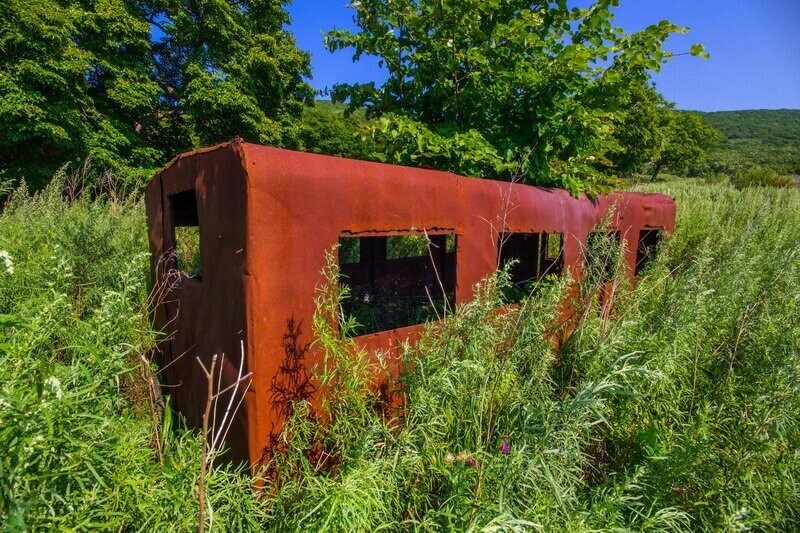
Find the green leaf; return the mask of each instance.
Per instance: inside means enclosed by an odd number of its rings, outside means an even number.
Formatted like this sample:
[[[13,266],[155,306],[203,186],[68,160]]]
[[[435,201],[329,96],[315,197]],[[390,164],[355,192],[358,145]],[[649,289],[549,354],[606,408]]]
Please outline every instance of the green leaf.
[[[705,59],[709,59],[710,55],[702,44],[696,43],[691,46],[690,50],[690,54],[694,56],[700,57]]]
[[[22,319],[14,315],[8,314],[0,314],[0,328],[7,328],[18,327],[23,325]]]

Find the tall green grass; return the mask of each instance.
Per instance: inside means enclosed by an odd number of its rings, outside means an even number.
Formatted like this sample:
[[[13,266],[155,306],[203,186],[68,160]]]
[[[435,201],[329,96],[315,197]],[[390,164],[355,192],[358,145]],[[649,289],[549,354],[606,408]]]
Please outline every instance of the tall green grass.
[[[678,228],[633,290],[617,272],[616,304],[601,315],[594,283],[615,269],[601,266],[611,246],[593,252],[600,265],[578,292],[580,315],[572,330],[553,331],[564,293],[561,285],[547,286],[515,308],[499,314],[504,274],[488,279],[477,291],[475,302],[462,306],[448,322],[432,326],[417,345],[406,350],[400,390],[406,407],[391,417],[369,385],[375,359],[357,351],[328,325],[340,299],[330,271],[328,288],[321,294],[316,328],[328,362],[318,373],[328,392],[320,413],[301,403],[286,430],[287,449],[272,460],[273,483],[268,503],[272,529],[325,531],[383,529],[472,530],[787,530],[798,527],[800,518],[800,381],[800,194],[797,190],[746,189],[682,182],[659,188],[679,200]]]
[[[264,489],[254,495],[248,476],[227,466],[211,469],[207,495],[211,530],[339,531],[366,530],[762,530],[782,531],[800,528],[800,190],[673,182],[657,189],[678,199],[678,227],[632,290],[618,273],[599,264],[575,296],[582,310],[568,330],[557,327],[565,281],[546,284],[519,306],[499,313],[506,276],[501,272],[476,288],[476,298],[443,323],[432,325],[417,345],[407,348],[395,393],[404,400],[402,410],[374,390],[371,375],[392,365],[387,359],[359,352],[338,331],[340,291],[334,266],[325,271],[330,282],[320,293],[314,326],[327,362],[314,371],[323,393],[319,410],[299,402],[268,468]],[[0,214],[0,480],[0,528],[8,530],[91,529],[180,531],[197,529],[200,437],[184,431],[150,388],[154,369],[148,355],[155,338],[147,315],[147,251],[142,201],[113,194],[65,199],[63,176],[35,196],[17,190]],[[616,275],[615,303],[601,314],[593,280]],[[592,252],[603,263],[612,247]]]
[[[150,326],[147,309],[149,270],[143,207],[139,198],[124,199],[110,191],[96,198],[67,193],[70,180],[61,172],[44,191],[30,196],[23,188],[12,193],[0,216],[0,451],[0,530],[101,530],[186,531],[197,529],[198,501],[195,491],[200,468],[200,441],[197,435],[181,430],[153,390],[153,366],[148,355],[156,337]],[[219,467],[210,473],[208,498],[215,530],[256,529],[265,514],[254,498],[247,475]]]

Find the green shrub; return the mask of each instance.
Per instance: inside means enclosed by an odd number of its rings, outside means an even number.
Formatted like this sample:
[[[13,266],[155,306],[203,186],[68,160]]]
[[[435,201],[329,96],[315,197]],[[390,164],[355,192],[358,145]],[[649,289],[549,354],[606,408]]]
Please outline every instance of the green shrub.
[[[753,167],[748,169],[735,172],[731,177],[730,181],[732,185],[739,189],[747,187],[765,186],[780,187],[789,187],[795,185],[795,180],[790,176],[780,175],[774,170],[768,167]]]

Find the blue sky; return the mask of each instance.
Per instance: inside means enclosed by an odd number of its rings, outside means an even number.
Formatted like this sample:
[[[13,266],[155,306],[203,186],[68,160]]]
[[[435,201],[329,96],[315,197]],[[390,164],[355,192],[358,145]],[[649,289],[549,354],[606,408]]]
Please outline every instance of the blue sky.
[[[703,43],[711,54],[709,61],[685,55],[675,58],[654,78],[659,90],[680,108],[705,111],[752,109],[800,108],[800,0],[621,0],[621,5],[616,11],[616,23],[630,33],[663,19],[691,28],[687,35],[671,37],[666,48],[674,52],[684,52],[695,42]],[[347,0],[296,0],[288,6],[293,21],[289,29],[294,33],[300,48],[312,54],[313,78],[310,83],[317,89],[323,89],[339,82],[381,82],[386,76],[378,69],[376,58],[363,58],[356,64],[351,61],[352,53],[348,50],[331,53],[324,48],[322,34],[332,28],[355,28]]]

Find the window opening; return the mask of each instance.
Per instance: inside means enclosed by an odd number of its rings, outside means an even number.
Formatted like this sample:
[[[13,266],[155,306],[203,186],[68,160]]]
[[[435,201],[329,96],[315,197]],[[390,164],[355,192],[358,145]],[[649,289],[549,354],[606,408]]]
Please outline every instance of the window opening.
[[[559,276],[563,269],[563,234],[529,233],[505,233],[500,235],[498,245],[500,253],[500,266],[505,266],[509,261],[516,260],[509,270],[511,285],[505,292],[506,299],[511,303],[518,303],[534,289],[536,285],[546,279],[548,275]]]
[[[342,237],[339,238],[338,259],[340,265],[359,263],[361,259],[360,246],[360,240],[356,238],[348,238]]]
[[[196,195],[194,190],[190,190],[169,196],[172,216],[173,242],[175,253],[176,268],[189,277],[200,279],[202,275],[202,268],[200,248],[200,233]]]
[[[637,247],[636,260],[634,274],[638,276],[643,269],[649,264],[651,260],[656,254],[657,248],[663,237],[663,232],[662,228],[646,228],[641,230],[640,229]]]
[[[562,250],[562,234],[547,234],[547,241],[546,254],[545,258],[552,261],[556,260],[560,257]]]
[[[456,235],[433,235],[407,234],[396,236],[359,237],[342,236],[339,240],[340,283],[347,286],[349,293],[342,303],[344,317],[352,317],[357,322],[354,335],[363,335],[405,327],[437,319],[454,308],[456,283]],[[347,250],[359,249],[358,261],[353,253]]]
[[[428,238],[424,235],[402,235],[386,237],[386,260],[391,260],[415,257],[422,257],[428,255]]]
[[[610,282],[615,276],[615,271],[622,252],[620,231],[597,231],[588,233],[586,242],[585,259],[586,279],[594,282],[604,284]]]

